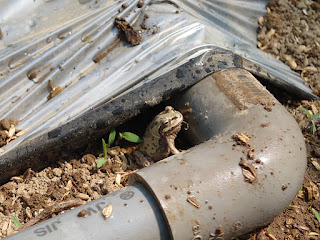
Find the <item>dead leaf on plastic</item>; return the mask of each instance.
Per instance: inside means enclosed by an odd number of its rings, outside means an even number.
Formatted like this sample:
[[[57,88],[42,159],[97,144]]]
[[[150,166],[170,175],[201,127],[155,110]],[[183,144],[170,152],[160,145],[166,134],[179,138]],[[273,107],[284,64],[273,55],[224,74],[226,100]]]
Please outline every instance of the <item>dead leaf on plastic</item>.
[[[248,132],[244,132],[242,133],[233,135],[232,137],[239,143],[237,144],[246,145],[250,145],[250,139],[248,135]]]
[[[197,208],[200,208],[200,204],[196,199],[195,197],[188,197],[187,200],[188,202]]]
[[[254,147],[250,148],[250,150],[248,151],[248,155],[249,159],[253,160],[254,158],[254,154],[253,156],[254,151]]]
[[[7,138],[12,138],[14,136],[15,132],[15,127],[12,123],[11,126],[9,130],[7,136],[9,137]]]
[[[247,163],[241,158],[240,162],[239,164],[242,169],[242,173],[244,177],[246,182],[253,183],[257,180],[257,175],[255,170],[252,164]]]
[[[64,90],[64,88],[60,86],[57,86],[55,87],[52,82],[52,81],[51,77],[49,80],[49,85],[51,90],[48,99],[49,100],[53,98],[59,94]]]
[[[105,207],[102,211],[102,215],[106,218],[109,218],[111,215],[113,210],[112,203],[111,203]]]
[[[28,132],[29,130],[30,129],[27,129],[17,132],[15,136],[19,137]]]

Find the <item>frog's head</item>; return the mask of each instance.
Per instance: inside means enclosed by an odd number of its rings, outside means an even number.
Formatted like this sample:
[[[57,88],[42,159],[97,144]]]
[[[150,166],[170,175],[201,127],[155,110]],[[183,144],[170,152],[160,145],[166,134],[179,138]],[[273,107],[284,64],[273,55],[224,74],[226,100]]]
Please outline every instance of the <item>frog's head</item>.
[[[180,112],[173,109],[173,107],[169,106],[167,106],[164,111],[159,114],[159,134],[163,136],[168,136],[173,134],[177,134],[180,131],[182,122],[183,122],[183,116]]]

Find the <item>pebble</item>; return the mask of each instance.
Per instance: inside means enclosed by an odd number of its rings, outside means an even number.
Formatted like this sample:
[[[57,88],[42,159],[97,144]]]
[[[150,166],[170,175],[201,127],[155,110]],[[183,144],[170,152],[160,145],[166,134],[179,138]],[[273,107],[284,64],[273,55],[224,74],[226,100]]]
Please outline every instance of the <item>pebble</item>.
[[[60,177],[62,174],[62,170],[59,168],[55,168],[52,170],[54,175],[58,177]]]

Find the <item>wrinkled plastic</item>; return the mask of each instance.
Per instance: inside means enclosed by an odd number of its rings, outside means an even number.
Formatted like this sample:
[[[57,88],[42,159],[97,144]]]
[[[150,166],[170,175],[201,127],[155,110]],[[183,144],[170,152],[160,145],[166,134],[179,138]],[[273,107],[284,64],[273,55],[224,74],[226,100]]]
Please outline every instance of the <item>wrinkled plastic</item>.
[[[307,98],[315,97],[298,76],[282,63],[257,49],[256,42],[257,19],[264,14],[267,0],[259,1],[220,0],[210,1],[206,0],[196,1],[155,1],[145,0],[142,8],[137,7],[138,0],[116,1],[93,1],[87,0],[71,1],[53,0],[42,1],[9,0],[0,2],[0,26],[3,36],[0,42],[0,118],[9,117],[21,121],[17,128],[23,130],[29,128],[29,132],[2,148],[8,151],[26,139],[34,138],[43,132],[56,127],[102,104],[139,85],[149,82],[193,57],[197,56],[217,46],[235,52],[251,62],[260,66],[270,74],[276,76],[276,80],[268,79],[279,87],[293,86],[292,90]],[[144,21],[149,29],[142,32],[142,44],[134,46],[118,40],[118,31],[114,24],[115,17],[124,18],[138,29],[146,14],[150,17]],[[52,99],[48,100],[50,94],[49,79],[51,79],[54,86],[60,86],[65,89]],[[124,9],[123,4],[128,4]]]

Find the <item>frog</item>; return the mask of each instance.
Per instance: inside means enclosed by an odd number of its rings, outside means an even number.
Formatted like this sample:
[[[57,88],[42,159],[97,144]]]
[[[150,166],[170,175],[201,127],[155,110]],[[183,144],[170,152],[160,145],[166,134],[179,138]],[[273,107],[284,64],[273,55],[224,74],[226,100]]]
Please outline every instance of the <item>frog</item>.
[[[176,110],[171,106],[166,106],[164,111],[160,112],[152,121],[147,127],[143,136],[142,141],[137,150],[134,151],[133,154],[138,166],[142,167],[146,167],[152,164],[169,156],[170,153],[175,155],[180,152],[175,146],[175,140],[181,128],[183,121],[183,116],[180,112]]]

